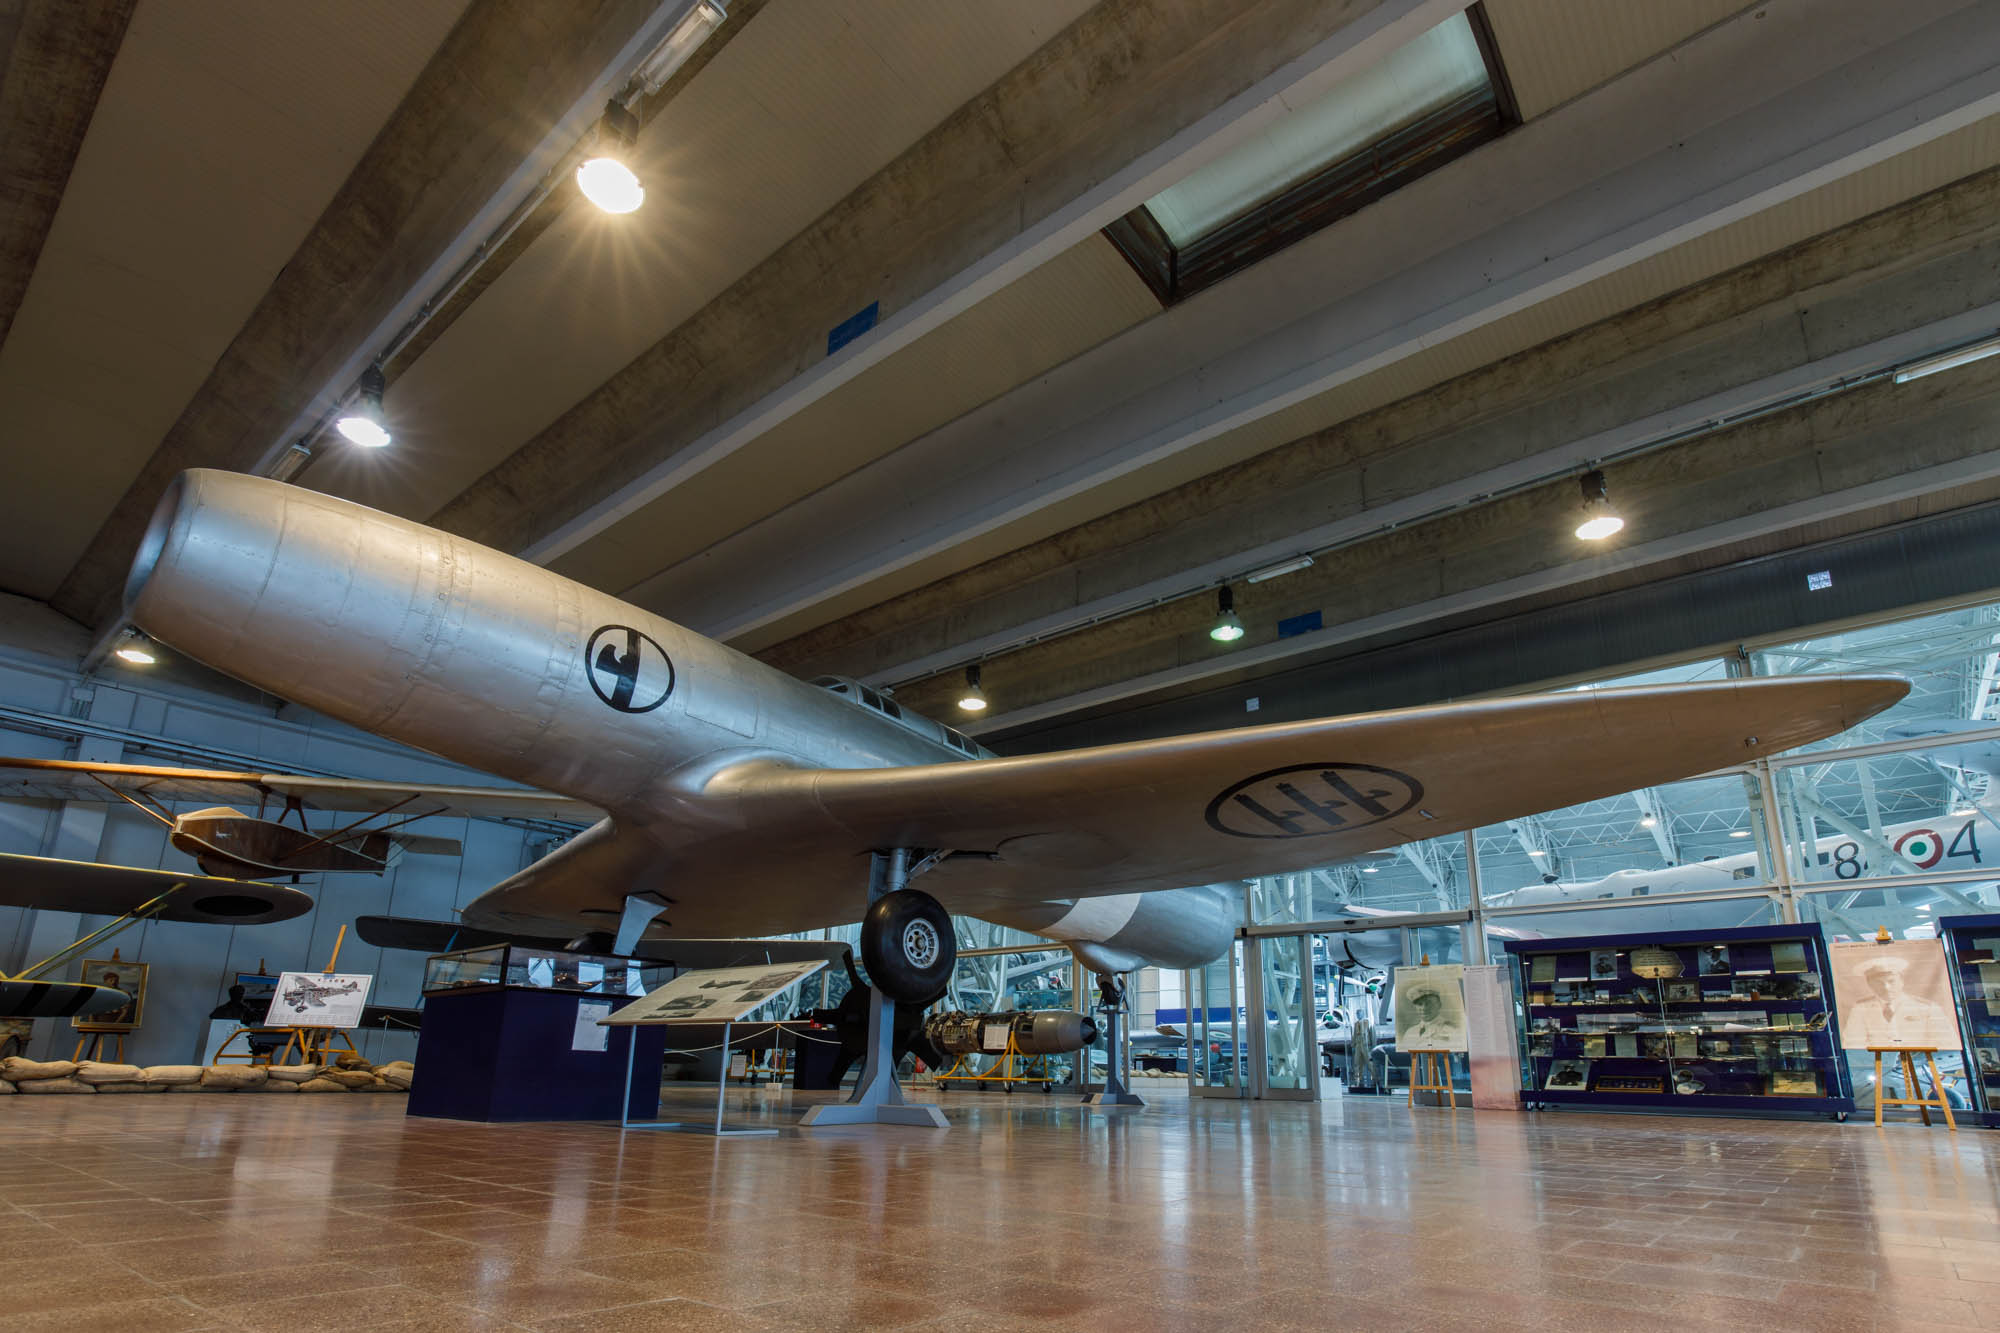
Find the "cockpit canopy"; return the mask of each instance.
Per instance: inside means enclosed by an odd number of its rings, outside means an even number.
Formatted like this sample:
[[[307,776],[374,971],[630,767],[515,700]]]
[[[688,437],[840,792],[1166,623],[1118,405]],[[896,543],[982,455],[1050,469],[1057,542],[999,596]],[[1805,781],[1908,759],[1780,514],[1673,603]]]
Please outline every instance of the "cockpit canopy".
[[[995,757],[968,737],[954,729],[902,707],[894,700],[852,678],[837,676],[823,676],[813,680],[813,684],[863,707],[869,708],[889,718],[910,731],[957,750],[969,758]]]

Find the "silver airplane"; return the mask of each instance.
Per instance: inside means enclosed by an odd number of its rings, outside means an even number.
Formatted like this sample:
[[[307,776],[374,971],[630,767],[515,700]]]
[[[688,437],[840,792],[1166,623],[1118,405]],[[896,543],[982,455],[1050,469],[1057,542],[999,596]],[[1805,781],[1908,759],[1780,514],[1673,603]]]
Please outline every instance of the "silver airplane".
[[[1286,872],[1667,781],[1778,752],[1841,731],[1904,697],[1900,678],[1818,676],[1521,697],[1266,726],[1018,758],[994,758],[960,735],[849,682],[810,685],[664,619],[535,565],[401,518],[265,479],[202,469],[177,477],[161,501],[126,584],[127,618],[156,640],[254,686],[401,743],[592,806],[606,817],[553,853],[478,897],[463,914],[473,928],[546,936],[593,933],[627,947],[642,939],[803,931],[863,919],[862,952],[872,983],[891,1000],[926,1004],[946,988],[955,954],[947,909],[1066,943],[1096,972],[1196,966],[1218,957],[1241,922],[1235,893],[1220,882]]]

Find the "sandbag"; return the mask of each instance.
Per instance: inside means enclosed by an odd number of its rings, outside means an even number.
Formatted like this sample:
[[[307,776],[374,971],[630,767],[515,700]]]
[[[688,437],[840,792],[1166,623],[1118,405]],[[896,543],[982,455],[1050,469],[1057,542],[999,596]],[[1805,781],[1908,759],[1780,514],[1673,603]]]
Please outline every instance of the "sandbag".
[[[363,1070],[340,1068],[323,1070],[321,1077],[336,1082],[345,1088],[358,1089],[370,1085],[375,1079],[374,1073]]]
[[[248,1089],[246,1091],[264,1092],[295,1093],[300,1092],[301,1085],[297,1083],[272,1079]]]
[[[354,1090],[365,1093],[392,1093],[405,1091],[405,1089],[397,1086],[377,1076],[368,1084],[359,1086]]]
[[[348,1091],[346,1085],[325,1077],[317,1077],[305,1082],[295,1085],[301,1093],[340,1092]]]
[[[128,1082],[101,1083],[93,1085],[98,1093],[124,1094],[135,1093],[163,1093],[169,1090],[167,1085],[146,1083],[134,1081]]]
[[[205,1068],[199,1081],[205,1086],[238,1090],[260,1086],[267,1081],[267,1071],[261,1067],[245,1065],[220,1065]]]
[[[321,1067],[318,1063],[294,1065],[273,1065],[264,1067],[270,1080],[295,1084],[302,1083],[319,1075]]]
[[[166,1085],[190,1085],[199,1083],[204,1067],[196,1065],[163,1065],[144,1068],[141,1073],[141,1082]]]
[[[10,1095],[15,1093],[16,1089],[14,1084],[5,1080],[0,1080],[0,1095]]]
[[[414,1069],[404,1068],[385,1067],[378,1070],[378,1077],[396,1089],[406,1091],[412,1086]]]
[[[171,1093],[206,1094],[225,1094],[239,1091],[233,1086],[198,1083],[167,1085],[165,1090]]]
[[[10,1056],[0,1061],[0,1077],[17,1084],[29,1081],[70,1077],[78,1070],[78,1064],[73,1061],[60,1060],[41,1062],[18,1056]]]
[[[89,1061],[83,1061],[77,1067],[75,1076],[81,1081],[95,1085],[110,1083],[139,1082],[142,1072],[141,1068],[135,1065]]]
[[[39,1077],[16,1084],[17,1090],[25,1094],[38,1094],[95,1093],[96,1089],[71,1077],[48,1078]]]
[[[414,1066],[413,1062],[408,1060],[396,1060],[375,1066],[375,1073],[383,1074],[393,1070],[412,1070]]]

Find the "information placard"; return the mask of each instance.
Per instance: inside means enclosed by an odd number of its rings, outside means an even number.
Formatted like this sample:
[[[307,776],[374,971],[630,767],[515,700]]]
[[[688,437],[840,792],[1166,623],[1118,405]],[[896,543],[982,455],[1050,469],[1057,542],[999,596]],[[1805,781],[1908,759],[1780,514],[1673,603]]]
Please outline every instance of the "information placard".
[[[738,1021],[784,991],[827,967],[826,959],[685,972],[602,1021],[613,1026],[667,1023],[713,1023]]]

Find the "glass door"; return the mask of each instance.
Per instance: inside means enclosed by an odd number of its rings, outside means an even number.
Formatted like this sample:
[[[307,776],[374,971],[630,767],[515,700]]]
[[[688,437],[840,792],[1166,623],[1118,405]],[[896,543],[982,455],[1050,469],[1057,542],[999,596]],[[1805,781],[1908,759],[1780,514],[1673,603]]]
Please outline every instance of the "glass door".
[[[1307,936],[1301,935],[1266,936],[1250,940],[1256,965],[1249,972],[1255,983],[1247,1008],[1248,1029],[1256,1078],[1251,1095],[1277,1099],[1316,1100],[1318,1095],[1319,1052],[1309,963],[1312,956]]]
[[[1187,973],[1190,1011],[1188,1072],[1191,1096],[1240,1098],[1246,1095],[1241,1046],[1242,1029],[1239,1001],[1243,942],[1237,941],[1223,958]]]

